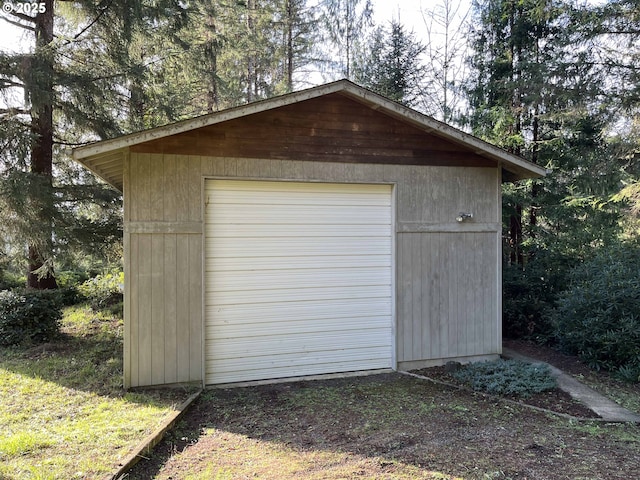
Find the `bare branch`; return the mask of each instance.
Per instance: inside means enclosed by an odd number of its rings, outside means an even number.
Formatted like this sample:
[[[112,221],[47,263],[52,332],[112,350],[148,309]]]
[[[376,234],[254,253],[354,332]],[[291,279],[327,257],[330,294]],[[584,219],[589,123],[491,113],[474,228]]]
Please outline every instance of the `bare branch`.
[[[28,22],[35,23],[36,21],[36,17],[32,17],[18,12],[10,11],[9,14]]]
[[[30,31],[35,32],[35,27],[27,25],[25,25],[19,22],[12,20],[11,20],[4,16],[0,16],[0,18],[8,23]]]
[[[7,79],[0,79],[0,88],[14,87],[21,88],[25,88],[24,84]]]

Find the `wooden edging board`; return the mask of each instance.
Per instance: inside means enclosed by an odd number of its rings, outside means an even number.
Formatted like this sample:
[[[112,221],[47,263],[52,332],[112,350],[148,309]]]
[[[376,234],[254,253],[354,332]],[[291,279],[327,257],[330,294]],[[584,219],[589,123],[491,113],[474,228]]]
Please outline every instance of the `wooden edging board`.
[[[117,471],[105,477],[105,480],[117,480],[123,478],[122,476],[127,472],[142,458],[152,450],[154,446],[158,444],[162,439],[165,433],[181,418],[191,405],[201,394],[201,389],[192,395],[175,410],[154,432],[149,435],[124,459],[120,462]]]

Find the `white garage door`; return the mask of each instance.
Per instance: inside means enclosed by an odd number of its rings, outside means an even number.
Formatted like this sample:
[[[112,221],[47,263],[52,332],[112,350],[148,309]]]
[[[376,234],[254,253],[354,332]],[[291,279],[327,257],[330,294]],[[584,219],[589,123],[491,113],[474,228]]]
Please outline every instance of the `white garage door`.
[[[214,384],[386,368],[392,367],[392,236],[391,187],[387,185],[366,185],[214,180],[207,180],[206,185],[205,355],[206,384]]]

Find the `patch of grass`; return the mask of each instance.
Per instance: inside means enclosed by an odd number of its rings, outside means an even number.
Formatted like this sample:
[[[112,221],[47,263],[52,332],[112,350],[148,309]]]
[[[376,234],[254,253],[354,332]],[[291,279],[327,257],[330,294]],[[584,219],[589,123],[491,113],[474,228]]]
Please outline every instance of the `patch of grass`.
[[[113,471],[119,460],[152,431],[187,397],[189,392],[156,390],[127,393],[122,388],[122,321],[104,314],[96,314],[86,307],[72,307],[65,310],[62,322],[63,338],[55,342],[27,349],[13,348],[0,350],[0,475],[3,480],[97,478]]]
[[[180,478],[187,480],[196,480],[249,478],[292,479],[302,478],[310,480],[356,478],[410,480],[420,479],[439,480],[456,480],[456,477],[435,471],[431,471],[402,462],[382,457],[361,455],[348,451],[337,451],[300,448],[276,442],[260,441],[248,436],[217,429],[206,429],[204,433],[207,437],[207,448],[215,450],[215,455],[202,455],[200,462],[194,462],[188,457],[183,457],[179,454],[173,459],[179,463]],[[162,474],[154,477],[159,480],[167,480],[174,477],[175,473]]]
[[[203,470],[198,473],[190,474],[186,474],[183,480],[232,480],[236,477],[227,469],[221,469],[215,465],[207,465]]]
[[[0,458],[12,458],[10,457],[25,455],[33,451],[43,448],[49,447],[52,443],[51,439],[43,437],[42,434],[31,432],[18,432],[0,439]]]
[[[640,414],[640,384],[632,384],[621,381],[606,374],[594,372],[585,376],[580,375],[576,378],[582,382],[611,399],[623,407],[633,412]]]
[[[636,449],[640,448],[640,426],[627,423],[619,423],[605,424],[597,422],[571,422],[566,427],[590,437],[606,438],[611,442],[622,442],[628,445],[635,445]]]
[[[291,394],[291,401],[299,408],[304,411],[313,413],[326,410],[327,406],[338,405],[347,412],[358,412],[376,419],[378,427],[385,428],[392,426],[403,419],[408,414],[419,412],[429,412],[439,407],[430,396],[421,396],[421,390],[420,385],[413,385],[409,388],[417,395],[409,397],[399,395],[393,382],[378,384],[357,379],[340,386],[327,385],[320,388],[313,382],[309,384],[309,388],[298,390]],[[387,407],[382,413],[378,408],[381,402],[386,403]]]

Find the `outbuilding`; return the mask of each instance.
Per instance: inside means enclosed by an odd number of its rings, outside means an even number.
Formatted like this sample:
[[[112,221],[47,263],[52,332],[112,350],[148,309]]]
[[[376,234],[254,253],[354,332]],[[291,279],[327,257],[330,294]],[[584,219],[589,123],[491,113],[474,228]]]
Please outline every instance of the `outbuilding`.
[[[73,157],[123,193],[125,290],[124,387],[197,382],[208,386],[336,374],[414,369],[454,360],[464,362],[496,358],[501,352],[501,182],[544,176],[546,170],[465,133],[346,81],[340,81],[75,149]]]

